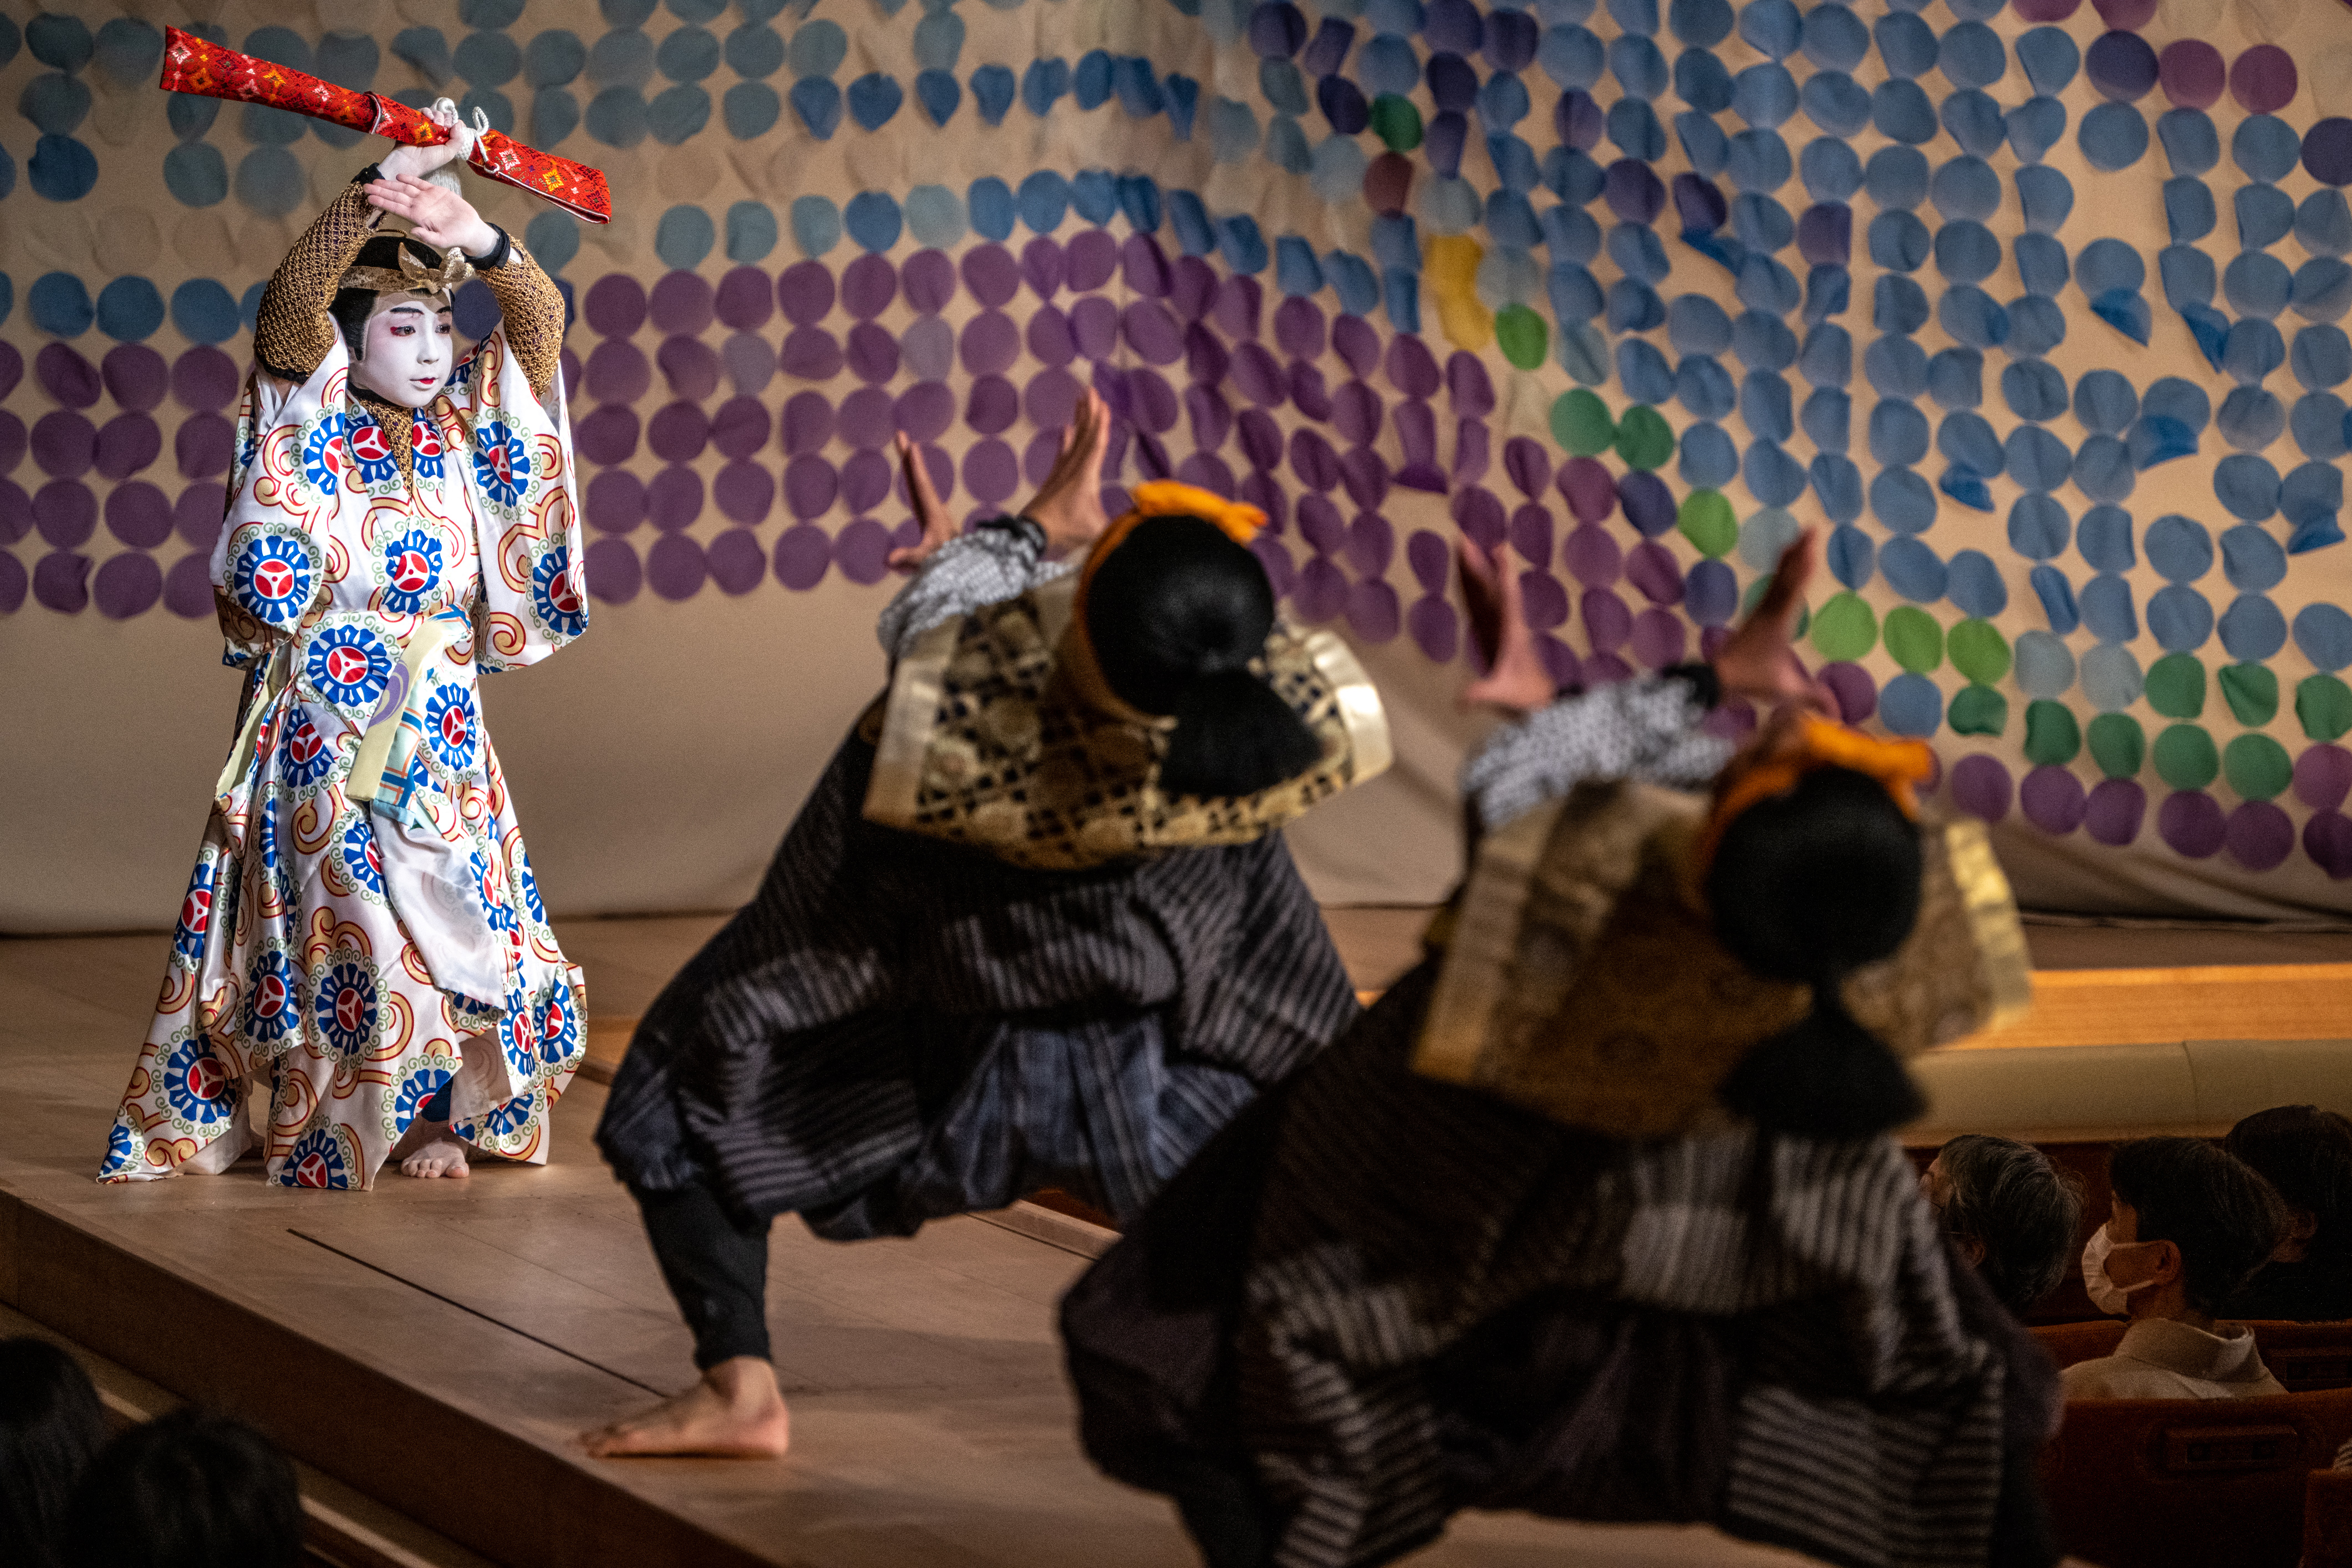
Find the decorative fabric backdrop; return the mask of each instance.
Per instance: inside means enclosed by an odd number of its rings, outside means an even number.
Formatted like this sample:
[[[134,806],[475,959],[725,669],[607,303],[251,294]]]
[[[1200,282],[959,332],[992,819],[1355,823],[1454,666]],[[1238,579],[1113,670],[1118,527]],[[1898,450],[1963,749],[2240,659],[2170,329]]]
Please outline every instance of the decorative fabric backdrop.
[[[886,444],[905,428],[959,511],[988,512],[1026,493],[1083,387],[1118,412],[1111,488],[1167,474],[1256,501],[1276,520],[1260,550],[1293,614],[1349,635],[1398,710],[1402,767],[1297,830],[1302,860],[1328,899],[1433,899],[1457,866],[1450,778],[1470,726],[1450,708],[1465,640],[1448,564],[1456,534],[1510,546],[1558,675],[1591,684],[1695,656],[1727,626],[1801,521],[1832,529],[1807,637],[1851,718],[1936,742],[1949,804],[1988,820],[2030,903],[2134,912],[2341,913],[2352,881],[2352,629],[2342,510],[2352,298],[2352,16],[2332,0],[1943,0],[1926,7],[1718,0],[327,0],[290,5],[128,0],[0,21],[0,532],[7,929],[162,924],[231,718],[205,575],[259,283],[299,227],[380,143],[279,112],[154,90],[163,23],[413,104],[446,92],[517,137],[607,169],[620,218],[602,230],[478,180],[470,192],[565,281],[596,624],[581,647],[489,699],[558,911],[716,908],[741,897],[804,785],[882,673],[869,630],[903,520]],[[478,283],[459,298],[460,331],[485,331],[491,305]]]

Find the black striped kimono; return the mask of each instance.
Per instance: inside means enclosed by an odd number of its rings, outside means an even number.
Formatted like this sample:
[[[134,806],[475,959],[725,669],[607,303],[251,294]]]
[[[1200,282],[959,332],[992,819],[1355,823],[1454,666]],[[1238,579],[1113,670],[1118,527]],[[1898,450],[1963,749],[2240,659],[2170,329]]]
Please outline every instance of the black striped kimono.
[[[596,1135],[606,1158],[640,1197],[704,1185],[740,1221],[797,1211],[814,1232],[835,1240],[913,1233],[926,1219],[1003,1205],[1043,1186],[1061,1187],[1116,1216],[1130,1216],[1234,1112],[1344,1031],[1360,1008],[1325,925],[1278,833],[1245,845],[1189,848],[1083,872],[1027,871],[965,848],[871,824],[859,816],[876,750],[853,731],[787,834],[756,896],[662,992],[634,1037]],[[886,647],[1046,574],[1022,538],[986,529],[944,548],[884,617]]]
[[[1439,971],[1433,959],[1400,982],[1340,1040],[1213,1141],[1065,1299],[1062,1323],[1088,1454],[1112,1477],[1173,1496],[1213,1568],[1364,1568],[1424,1545],[1463,1508],[1517,1509],[1589,1521],[1699,1521],[1854,1568],[2045,1567],[2055,1559],[2032,1470],[2056,1410],[2055,1376],[2045,1355],[1950,1251],[1892,1138],[1822,1143],[1729,1121],[1717,1131],[1635,1144],[1573,1130],[1478,1090],[1415,1076],[1408,1066]],[[1696,677],[1614,687],[1564,701],[1501,733],[1467,770],[1473,799],[1488,823],[1587,777],[1633,775],[1679,783],[1725,757],[1696,736],[1709,683]]]

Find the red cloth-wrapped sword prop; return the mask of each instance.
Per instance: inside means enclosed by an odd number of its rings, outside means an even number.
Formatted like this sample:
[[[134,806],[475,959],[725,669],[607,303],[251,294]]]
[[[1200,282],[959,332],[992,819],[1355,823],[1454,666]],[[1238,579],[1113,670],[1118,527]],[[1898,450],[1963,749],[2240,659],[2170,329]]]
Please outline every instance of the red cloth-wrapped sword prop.
[[[218,46],[177,28],[168,28],[161,86],[168,90],[267,105],[413,145],[436,145],[447,140],[450,132],[421,111],[381,95],[341,88],[298,70]],[[600,170],[529,147],[494,130],[482,132],[468,163],[482,174],[544,198],[590,222],[609,223],[612,212],[606,179]]]

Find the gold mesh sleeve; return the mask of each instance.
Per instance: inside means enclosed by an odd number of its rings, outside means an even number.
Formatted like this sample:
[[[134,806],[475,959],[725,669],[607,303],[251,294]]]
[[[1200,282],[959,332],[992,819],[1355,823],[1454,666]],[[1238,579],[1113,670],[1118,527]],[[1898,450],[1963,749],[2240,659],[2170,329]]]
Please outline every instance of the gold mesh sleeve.
[[[262,366],[282,379],[301,383],[317,370],[333,343],[338,329],[329,310],[339,279],[373,231],[373,213],[362,184],[354,182],[324,210],[284,258],[267,286],[257,312],[256,355]]]
[[[509,237],[508,258],[499,266],[478,269],[477,275],[488,285],[499,306],[509,347],[527,374],[534,395],[544,399],[559,371],[565,322],[564,302],[558,288],[526,249]]]

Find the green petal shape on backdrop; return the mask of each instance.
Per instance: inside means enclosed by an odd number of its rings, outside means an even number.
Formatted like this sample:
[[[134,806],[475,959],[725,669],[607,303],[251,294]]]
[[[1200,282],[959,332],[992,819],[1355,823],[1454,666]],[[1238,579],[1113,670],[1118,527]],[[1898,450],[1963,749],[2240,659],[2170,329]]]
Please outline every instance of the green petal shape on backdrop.
[[[2151,751],[2158,773],[2167,784],[2177,790],[2201,789],[2211,784],[2220,773],[2220,755],[2210,734],[2200,725],[2182,723],[2169,726],[2158,735]]]
[[[1942,628],[1933,616],[1916,606],[1908,605],[1890,609],[1884,618],[1883,636],[1889,655],[1906,670],[1927,675],[1939,667],[1943,659],[1944,641]]]
[[[2093,719],[2087,730],[2087,742],[2095,762],[2108,778],[2131,778],[2139,773],[2145,761],[2147,748],[2144,731],[2137,721],[2124,713],[2104,713]]]
[[[1876,644],[1878,632],[1876,614],[1860,595],[1849,590],[1832,596],[1814,617],[1811,632],[1813,646],[1824,658],[1833,660],[1856,660],[1866,655]]]
[[[2249,733],[2233,738],[2223,752],[2223,771],[2231,788],[2246,800],[2268,800],[2284,792],[2293,780],[2293,765],[2286,750],[2277,742],[2265,734]]]
[[[2206,698],[2206,674],[2200,660],[2185,652],[2174,652],[2158,658],[2148,670],[2145,690],[2149,705],[2160,715],[2176,720],[2191,720],[2201,716]]]
[[[1562,394],[1552,405],[1549,421],[1556,442],[1574,457],[1597,457],[1609,450],[1617,439],[1616,426],[1604,401],[1596,393],[1580,387]]]
[[[2249,729],[2266,726],[2277,714],[2280,699],[2277,675],[2261,664],[2249,663],[2224,666],[2217,674],[2217,683],[2235,719]]]
[[[2307,737],[2317,742],[2334,742],[2352,728],[2352,689],[2334,675],[2319,674],[2305,679],[2296,689],[2295,710]]]
[[[1525,304],[1512,304],[1496,313],[1495,327],[1499,346],[1507,360],[1518,369],[1532,370],[1542,366],[1549,350],[1549,330],[1543,319]]]
[[[2008,701],[2003,694],[1990,686],[1972,683],[1953,697],[1948,711],[1948,723],[1956,733],[1998,737],[2005,730],[2008,715]]]
[[[1954,626],[1948,636],[1948,654],[1955,667],[1973,682],[1989,685],[1999,682],[2011,670],[2011,654],[2006,639],[1988,620],[1972,618]]]
[[[1661,468],[1674,454],[1675,440],[1671,426],[1656,409],[1644,404],[1631,407],[1618,423],[1615,442],[1616,454],[1633,469],[1647,471]]]
[[[1376,98],[1370,110],[1370,127],[1391,151],[1407,153],[1419,146],[1423,139],[1423,122],[1417,108],[1407,99],[1394,94],[1382,94]]]
[[[2072,762],[2082,749],[2082,732],[2074,713],[2064,704],[2045,700],[2030,702],[2026,713],[2026,729],[2023,748],[2027,760],[2038,765],[2063,765]]]
[[[1681,531],[1701,553],[1710,558],[1721,558],[1738,544],[1739,530],[1731,503],[1718,490],[1705,489],[1693,491],[1679,507],[1676,520]]]

